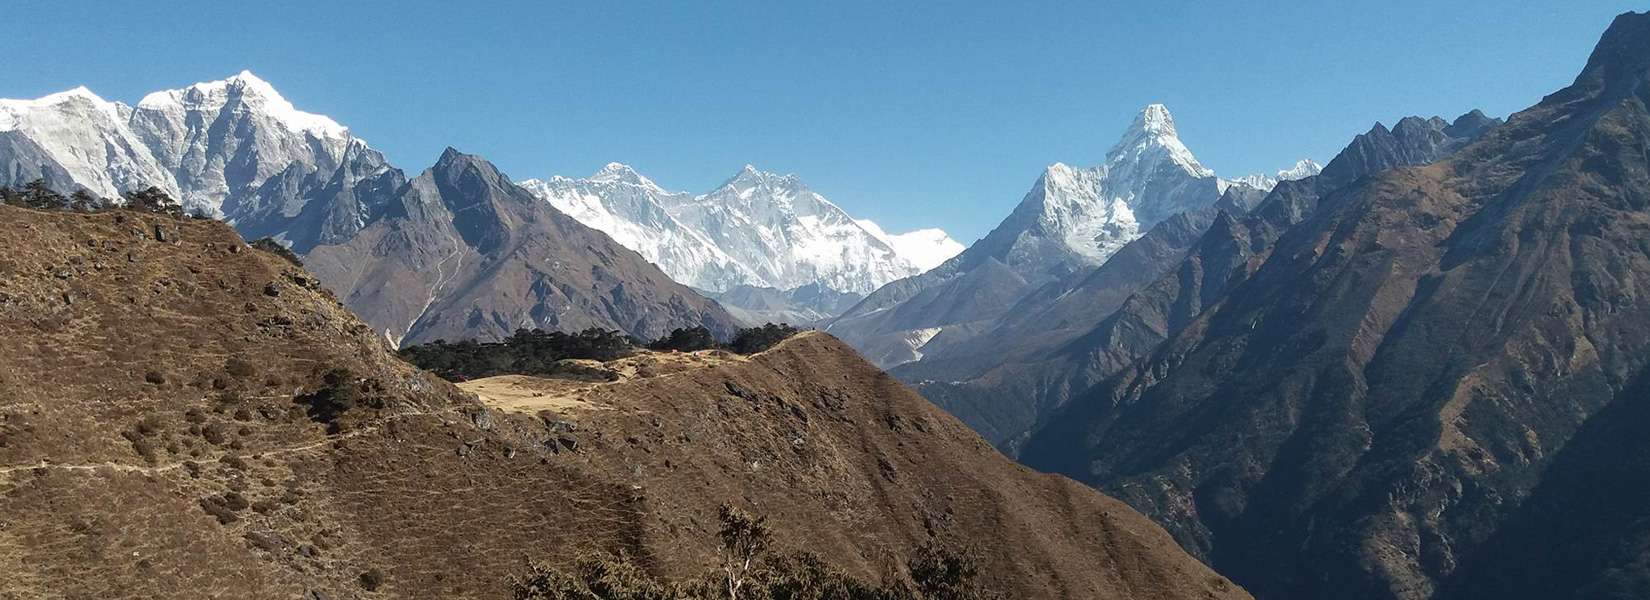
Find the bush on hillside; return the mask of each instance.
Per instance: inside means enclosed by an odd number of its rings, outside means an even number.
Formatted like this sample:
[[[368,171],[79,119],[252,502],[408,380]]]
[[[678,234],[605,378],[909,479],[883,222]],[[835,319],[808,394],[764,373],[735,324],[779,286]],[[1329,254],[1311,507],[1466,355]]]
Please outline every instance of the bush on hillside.
[[[1001,598],[979,583],[979,571],[972,559],[929,542],[916,551],[906,565],[908,576],[896,575],[876,584],[866,583],[837,570],[813,553],[770,554],[771,535],[765,520],[724,505],[720,514],[721,563],[709,572],[680,582],[665,582],[632,563],[627,555],[591,555],[578,560],[570,572],[535,563],[525,575],[509,578],[511,594],[514,600],[988,600]]]
[[[264,237],[250,243],[249,246],[254,249],[276,255],[285,260],[298,267],[304,266],[299,257],[288,248],[272,238],[268,237]]]

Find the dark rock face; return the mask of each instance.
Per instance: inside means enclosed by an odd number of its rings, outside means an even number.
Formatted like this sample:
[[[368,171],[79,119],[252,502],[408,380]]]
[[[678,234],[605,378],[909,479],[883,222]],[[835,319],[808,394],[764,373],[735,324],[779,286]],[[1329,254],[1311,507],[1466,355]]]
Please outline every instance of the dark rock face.
[[[1643,598],[1650,594],[1650,531],[1646,531],[1646,380],[1650,373],[1650,235],[1650,14],[1618,17],[1575,82],[1442,160],[1424,167],[1390,169],[1290,207],[1261,205],[1255,215],[1288,214],[1300,219],[1273,237],[1218,224],[1210,233],[1254,252],[1224,290],[1203,285],[1196,310],[1146,357],[1099,384],[1031,438],[1021,457],[1034,466],[1071,475],[1117,495],[1165,525],[1183,545],[1263,598]],[[1436,136],[1392,143],[1377,127],[1365,142],[1405,156],[1449,147]],[[1472,114],[1451,127],[1481,128]],[[1354,165],[1381,164],[1362,151]]]
[[[390,200],[379,202],[374,196],[387,185],[383,179],[360,178],[354,186],[332,185],[347,201],[327,216],[328,223],[375,211],[380,215],[353,235],[326,238],[303,257],[306,265],[354,311],[393,343],[404,344],[446,339],[499,339],[519,328],[578,330],[590,327],[617,329],[644,339],[654,339],[674,328],[703,325],[724,338],[738,328],[738,321],[714,302],[673,281],[635,253],[529,195],[483,159],[449,150],[436,166],[396,190]],[[333,183],[350,178],[339,174]]]
[[[226,201],[225,212],[233,217],[234,226],[248,239],[279,236],[294,253],[305,254],[319,244],[336,244],[346,241],[377,216],[407,181],[403,173],[388,164],[381,154],[363,145],[350,145],[345,151],[342,162],[334,171],[311,170],[301,163],[294,163],[280,173],[267,179],[247,197],[233,196]]]
[[[1394,131],[1379,125],[1359,136],[1316,177],[1283,182],[1264,196],[1253,189],[1234,185],[1214,205],[1180,214],[1160,224],[1087,275],[1063,285],[1047,285],[1014,306],[987,333],[892,370],[897,376],[918,386],[923,394],[957,415],[1011,455],[1040,421],[1071,399],[1138,360],[1201,314],[1210,304],[1249,276],[1280,234],[1311,215],[1321,195],[1385,168],[1433,162],[1471,141],[1453,134],[1480,135],[1500,122],[1474,111],[1450,123],[1438,118],[1406,117]]]

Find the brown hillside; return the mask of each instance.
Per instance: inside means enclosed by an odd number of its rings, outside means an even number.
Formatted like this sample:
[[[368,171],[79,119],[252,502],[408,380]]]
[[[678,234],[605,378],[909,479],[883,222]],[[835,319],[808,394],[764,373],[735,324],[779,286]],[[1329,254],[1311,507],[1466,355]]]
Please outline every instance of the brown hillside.
[[[501,597],[504,577],[534,558],[558,563],[590,549],[623,550],[666,575],[698,571],[711,561],[716,506],[727,501],[771,516],[780,547],[813,551],[866,578],[932,535],[980,551],[988,577],[1015,598],[1245,598],[1244,593],[1179,550],[1163,531],[1127,507],[1063,478],[1037,474],[1013,464],[963,427],[826,335],[801,336],[759,356],[648,354],[609,365],[620,381],[598,385],[516,379],[473,382],[483,393],[515,402],[497,410],[396,360],[377,333],[348,313],[303,271],[271,255],[251,250],[225,225],[122,212],[79,215],[0,208],[0,461],[0,598],[173,597],[294,598]]]

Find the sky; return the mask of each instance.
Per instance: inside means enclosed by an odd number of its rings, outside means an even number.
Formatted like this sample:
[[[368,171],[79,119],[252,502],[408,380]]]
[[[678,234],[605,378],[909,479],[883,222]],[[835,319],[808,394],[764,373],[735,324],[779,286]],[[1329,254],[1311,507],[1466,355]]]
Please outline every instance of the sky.
[[[1357,133],[1410,114],[1451,118],[1475,108],[1503,117],[1570,83],[1614,14],[1647,8],[1623,1],[1324,1],[1230,2],[1175,0],[1124,2],[585,2],[300,2],[0,0],[0,11],[12,24],[0,38],[0,97],[31,98],[84,85],[105,98],[134,104],[147,92],[228,77],[246,68],[271,83],[300,109],[331,116],[411,173],[427,168],[448,145],[489,159],[514,178],[589,175],[608,162],[626,162],[668,189],[707,192],[750,163],[767,170],[794,174],[857,217],[874,219],[891,231],[940,226],[965,243],[981,237],[1009,213],[1048,164],[1097,165],[1143,105],[1161,101],[1173,112],[1181,138],[1206,166],[1227,177],[1274,171],[1307,157],[1326,162]]]

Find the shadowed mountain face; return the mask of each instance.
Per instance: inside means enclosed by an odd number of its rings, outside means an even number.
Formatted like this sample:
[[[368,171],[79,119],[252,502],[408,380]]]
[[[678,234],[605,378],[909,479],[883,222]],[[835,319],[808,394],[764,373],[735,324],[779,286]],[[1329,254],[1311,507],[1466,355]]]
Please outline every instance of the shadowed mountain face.
[[[614,328],[644,339],[658,338],[673,328],[703,325],[724,338],[739,326],[737,321],[716,303],[669,279],[659,269],[598,231],[586,227],[516,186],[485,160],[449,149],[436,165],[397,191],[378,218],[347,240],[315,247],[304,257],[309,267],[353,310],[396,345],[447,339],[498,339],[521,327],[571,331],[591,327]]]
[[[1641,444],[1650,426],[1642,418],[1650,345],[1650,112],[1650,15],[1627,14],[1612,23],[1577,80],[1439,163],[1389,170],[1330,192],[1252,261],[1252,275],[1200,302],[1205,308],[1147,356],[1086,394],[1030,439],[1021,456],[1032,466],[1070,474],[1121,497],[1168,527],[1181,544],[1265,598],[1641,598],[1650,593]]]
[[[303,269],[248,247],[227,225],[123,211],[76,214],[0,208],[0,438],[0,597],[508,598],[504,579],[536,559],[565,570],[582,552],[620,552],[666,578],[704,573],[717,563],[716,512],[724,501],[769,517],[777,552],[812,551],[837,568],[868,581],[930,539],[977,551],[984,580],[1010,597],[1191,600],[1248,598],[1244,592],[1182,551],[1164,531],[1128,507],[1070,479],[1035,472],[1008,461],[962,425],[824,334],[803,334],[761,354],[648,353],[586,368],[610,374],[605,382],[495,378],[466,383],[481,399],[400,362],[376,330],[351,315]],[[521,228],[541,216],[509,209],[482,163],[455,154],[414,183],[426,205],[405,198],[398,210],[489,214],[444,230],[480,255],[518,246]]]
[[[1045,286],[1024,299],[975,338],[941,348],[921,360],[896,367],[892,372],[956,415],[1011,455],[1040,421],[1073,398],[1142,357],[1201,313],[1211,302],[1248,277],[1279,235],[1311,214],[1321,195],[1386,168],[1427,163],[1445,157],[1500,122],[1474,111],[1450,123],[1438,118],[1405,117],[1392,130],[1380,124],[1358,137],[1319,174],[1296,181],[1281,181],[1268,193],[1242,186],[1231,186],[1217,203],[1170,217],[1122,249],[1088,275]]]

